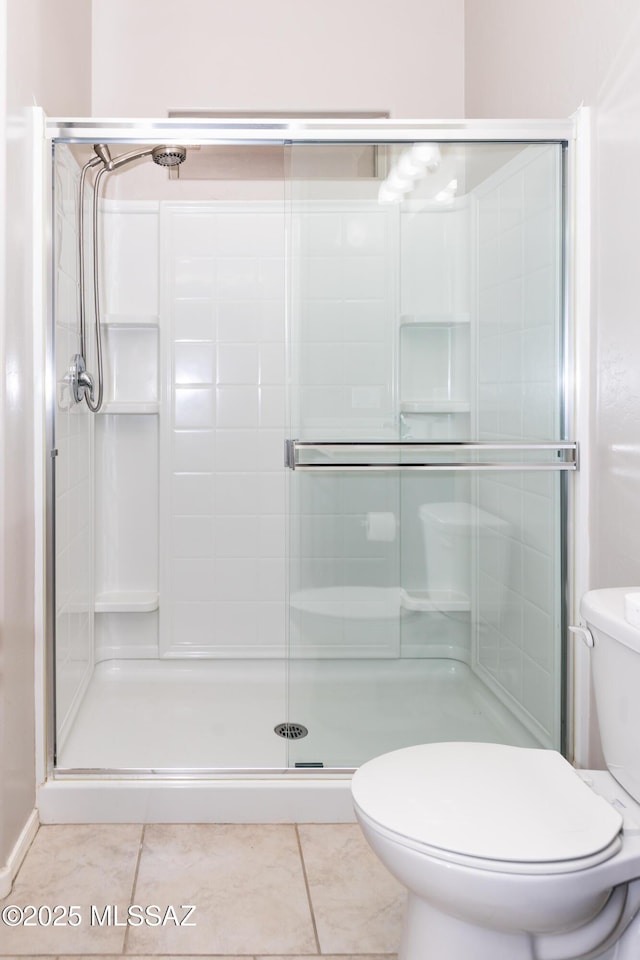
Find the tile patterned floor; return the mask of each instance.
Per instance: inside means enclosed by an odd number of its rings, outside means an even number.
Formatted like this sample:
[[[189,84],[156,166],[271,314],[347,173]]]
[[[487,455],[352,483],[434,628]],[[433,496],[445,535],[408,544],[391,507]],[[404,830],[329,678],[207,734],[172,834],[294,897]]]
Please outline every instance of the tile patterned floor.
[[[80,924],[46,925],[48,912],[41,913],[42,925],[12,927],[0,921],[0,959],[5,960],[54,960],[135,958],[139,960],[202,960],[205,956],[223,960],[248,956],[262,960],[304,960],[322,955],[323,960],[390,960],[398,948],[405,892],[374,857],[355,824],[319,825],[278,825],[158,824],[134,825],[65,825],[41,827],[16,879],[11,895],[0,903],[0,913],[7,906],[77,907]],[[167,907],[175,907],[175,915],[167,915],[164,923],[139,922],[133,910],[132,923],[126,924],[127,910],[131,904],[141,907],[157,906],[149,921],[165,917]],[[189,919],[193,926],[176,925],[185,914],[183,904],[197,907]]]

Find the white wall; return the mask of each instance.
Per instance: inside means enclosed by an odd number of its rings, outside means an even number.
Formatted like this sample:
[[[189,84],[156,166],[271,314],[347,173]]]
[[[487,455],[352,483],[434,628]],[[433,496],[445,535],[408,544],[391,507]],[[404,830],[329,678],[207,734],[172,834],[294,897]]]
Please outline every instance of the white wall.
[[[384,110],[397,117],[456,117],[463,114],[464,0],[398,0],[392,5],[383,0],[328,0],[318,4],[289,0],[183,0],[93,0],[93,113],[97,116],[165,116],[169,109],[241,111]]]
[[[597,198],[595,229],[597,364],[597,384],[593,394],[596,406],[596,440],[593,461],[595,480],[593,572],[595,586],[640,584],[640,544],[637,537],[640,526],[640,325],[638,321],[638,304],[640,297],[640,277],[638,269],[640,193],[637,176],[640,155],[640,13],[630,18],[625,42],[598,90],[596,125],[597,158],[595,191]]]
[[[602,77],[608,72],[637,6],[634,0],[561,0],[517,0],[465,0],[465,112],[467,117],[517,118],[538,117],[568,117],[582,104],[595,104]]]
[[[37,102],[52,114],[89,113],[90,5],[67,0],[52,4],[46,0],[4,0],[0,5],[0,38],[3,73],[0,83],[0,314],[0,361],[4,373],[0,394],[2,480],[0,510],[0,718],[0,874],[34,805],[35,780],[34,759],[34,577],[35,573],[34,466],[33,414],[43,378],[33,372],[32,310],[33,306],[30,160],[31,152],[30,133],[25,120],[25,110]]]
[[[589,390],[596,436],[591,464],[593,500],[590,512],[591,586],[640,584],[640,540],[636,534],[640,523],[640,327],[637,316],[640,288],[638,265],[640,201],[637,173],[640,157],[640,15],[633,0],[602,4],[599,0],[538,0],[534,3],[514,3],[509,0],[466,0],[466,78],[467,114],[478,116],[565,116],[583,103],[595,109],[595,181],[593,187],[593,331],[595,343],[595,381]]]

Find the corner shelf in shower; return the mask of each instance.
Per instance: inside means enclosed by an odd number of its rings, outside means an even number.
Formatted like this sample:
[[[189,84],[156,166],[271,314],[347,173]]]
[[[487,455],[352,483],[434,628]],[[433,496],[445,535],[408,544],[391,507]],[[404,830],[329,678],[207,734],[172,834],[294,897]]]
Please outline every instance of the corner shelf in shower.
[[[453,591],[421,591],[417,590],[409,592],[403,588],[400,592],[400,604],[403,609],[414,612],[466,612],[470,610],[471,606],[469,598],[464,594]]]
[[[142,613],[153,612],[159,608],[159,595],[155,592],[149,591],[123,592],[98,593],[95,599],[95,613]]]
[[[109,414],[126,415],[150,415],[159,413],[160,405],[159,401],[109,401],[104,403],[99,413],[105,415]]]

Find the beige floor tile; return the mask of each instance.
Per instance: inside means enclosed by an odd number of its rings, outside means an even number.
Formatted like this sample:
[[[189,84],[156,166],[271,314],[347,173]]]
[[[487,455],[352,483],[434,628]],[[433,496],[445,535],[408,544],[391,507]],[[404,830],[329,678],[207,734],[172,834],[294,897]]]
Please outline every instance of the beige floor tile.
[[[370,954],[366,955],[358,954],[345,954],[333,955],[329,954],[297,956],[288,955],[276,956],[272,955],[264,956],[257,955],[254,960],[320,960],[355,960],[397,960],[397,954]],[[135,960],[148,960],[148,958],[135,958]],[[189,958],[180,958],[180,960],[189,960]],[[231,960],[231,958],[224,958],[224,960]],[[198,960],[204,960],[201,956]],[[60,958],[60,960],[65,960],[65,958]]]
[[[321,950],[322,954],[364,954],[395,953],[399,946],[402,919],[406,896],[404,889],[383,867],[368,846],[357,824],[307,825],[298,827]]]
[[[126,947],[127,954],[141,955],[148,953],[203,954],[316,953],[316,945],[294,826],[287,825],[224,825],[210,824],[164,825],[147,825],[134,901],[142,905],[153,903],[161,906],[191,904],[197,907],[192,919],[196,927],[142,926],[129,929]]]
[[[78,954],[90,955],[122,952],[125,930],[121,927],[96,927],[91,925],[91,905],[101,908],[109,904],[117,904],[121,910],[126,909],[132,890],[142,830],[141,825],[57,825],[41,827],[24,861],[8,898],[0,902],[0,908],[13,904],[20,906],[78,906],[82,923],[75,925],[2,927],[0,957],[11,956]]]

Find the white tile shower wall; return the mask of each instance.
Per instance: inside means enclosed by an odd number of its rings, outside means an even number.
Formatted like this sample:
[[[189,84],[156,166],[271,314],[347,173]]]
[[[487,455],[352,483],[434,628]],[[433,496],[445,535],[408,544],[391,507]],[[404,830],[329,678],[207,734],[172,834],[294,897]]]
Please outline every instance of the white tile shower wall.
[[[78,168],[67,147],[56,148],[54,173],[55,219],[54,251],[55,259],[54,285],[56,392],[55,442],[58,452],[55,462],[55,519],[56,589],[55,654],[56,668],[58,745],[62,743],[91,672],[93,653],[93,584],[92,567],[93,519],[92,462],[92,419],[85,405],[74,403],[66,378],[72,356],[79,351],[77,237],[77,200]]]
[[[282,204],[209,203],[161,205],[161,559],[160,616],[161,654],[172,656],[282,656],[286,630],[286,516],[283,444],[285,435],[284,216]],[[301,318],[310,347],[301,350],[305,422],[317,425],[316,411],[332,437],[348,424],[347,414],[373,437],[392,430],[395,351],[392,300],[395,260],[390,255],[389,213],[372,204],[333,204],[302,212],[295,222],[303,272],[293,316]],[[361,482],[355,494],[351,483],[346,507],[339,497],[332,509],[341,533],[330,552],[342,583],[397,584],[397,571],[389,577],[389,555],[396,556],[396,545],[367,542],[363,517],[380,502],[374,496],[368,509],[363,505]],[[309,541],[299,566],[316,584],[330,557]],[[302,525],[311,538],[320,521],[326,531],[326,517],[305,516]],[[114,225],[114,230],[126,235],[126,227]]]
[[[378,206],[377,200],[309,201],[295,207],[292,217],[291,278],[292,304],[291,334],[293,397],[292,426],[299,439],[391,439],[396,436],[397,290],[398,225],[396,208]]]
[[[291,479],[291,626],[290,651],[293,656],[322,657],[397,656],[399,651],[400,610],[398,585],[400,581],[398,535],[390,540],[369,539],[367,532],[368,514],[389,514],[400,518],[399,479],[393,476],[338,473],[329,474],[295,473]]]
[[[531,147],[476,190],[478,251],[477,278],[477,327],[478,351],[477,426],[480,441],[556,439],[560,426],[558,348],[560,317],[560,152],[558,147]],[[519,710],[544,745],[559,745],[559,708],[557,693],[560,688],[559,632],[559,474],[487,474],[478,482],[478,503],[482,508],[510,522],[509,536],[496,532],[479,542],[477,579],[478,615],[477,669],[485,679]]]
[[[281,204],[210,203],[161,205],[161,285],[161,652],[170,656],[281,656],[285,631],[285,474],[281,457],[285,432],[284,221]],[[398,230],[397,211],[381,210],[374,204],[338,204],[334,201],[299,214],[293,225],[300,270],[294,281],[294,379],[324,391],[324,400],[337,388],[337,402],[310,406],[304,390],[297,418],[298,435],[334,437],[348,435],[395,436]],[[295,561],[292,591],[395,586],[401,582],[397,542],[368,541],[365,532],[366,513],[379,511],[399,514],[399,484],[381,480],[314,478],[299,476],[294,487],[292,546]],[[448,301],[432,305],[413,299],[415,311],[456,310],[468,306],[449,270]],[[420,539],[414,538],[411,557],[403,557],[403,569],[417,590],[414,571],[424,569]],[[127,205],[122,205],[120,225],[113,219],[113,235],[126,236]],[[146,316],[156,303],[151,292],[135,301]],[[139,236],[145,212],[133,206],[132,231]],[[108,649],[116,648],[112,621],[119,615],[110,615]],[[440,482],[432,499],[452,499]],[[119,317],[126,323],[131,308],[121,303]],[[406,653],[417,655],[414,629]],[[415,510],[427,497],[415,491]],[[350,263],[342,265],[341,251]]]
[[[465,197],[447,204],[440,204],[409,200],[403,204],[401,219],[401,246],[402,254],[400,288],[400,306],[402,315],[431,315],[450,316],[466,312],[469,308],[469,208]]]
[[[291,320],[292,434],[307,440],[397,439],[397,309],[398,211],[368,199],[322,200],[306,198],[314,186],[302,183],[293,208],[291,238]],[[295,656],[396,656],[399,649],[399,561],[398,536],[390,540],[370,539],[367,534],[367,514],[392,514],[400,521],[398,478],[338,473],[294,474],[291,478],[291,653]]]
[[[123,207],[118,202],[102,199],[100,215],[101,285],[104,382],[104,405],[95,419],[95,586],[97,610],[95,621],[95,659],[101,660],[113,657],[158,657],[157,605],[158,587],[158,358],[159,350],[158,297],[159,203],[134,201]]]
[[[104,277],[109,279],[103,284],[104,318],[150,317],[158,315],[158,202],[129,202],[126,217],[122,216],[121,205],[105,199],[101,204],[101,249],[104,253],[103,265]]]
[[[158,434],[155,416],[143,415],[97,414],[95,430],[96,547],[95,554],[96,600],[105,604],[117,597],[135,600],[134,598],[158,592]]]
[[[399,394],[402,401],[433,401],[433,412],[402,412],[402,436],[409,440],[445,440],[468,439],[470,435],[469,418],[470,377],[469,358],[470,324],[462,319],[468,318],[470,281],[470,216],[468,198],[462,197],[445,205],[413,199],[406,200],[401,209],[400,313],[406,324],[400,329],[400,351]],[[419,515],[420,505],[432,502],[465,501],[469,499],[470,479],[461,473],[408,473],[401,476],[401,585],[412,597],[423,595],[433,586],[429,582],[425,550],[425,535]],[[408,657],[448,657],[470,661],[471,633],[469,611],[404,611],[402,622],[402,654]],[[447,401],[456,401],[467,408],[464,413],[447,413]],[[442,409],[438,411],[437,401],[444,401]]]
[[[285,434],[285,329],[284,215],[282,203],[243,203],[206,202],[194,204],[161,204],[161,482],[160,651],[162,656],[279,657],[285,654],[285,526],[286,506],[283,449]]]

